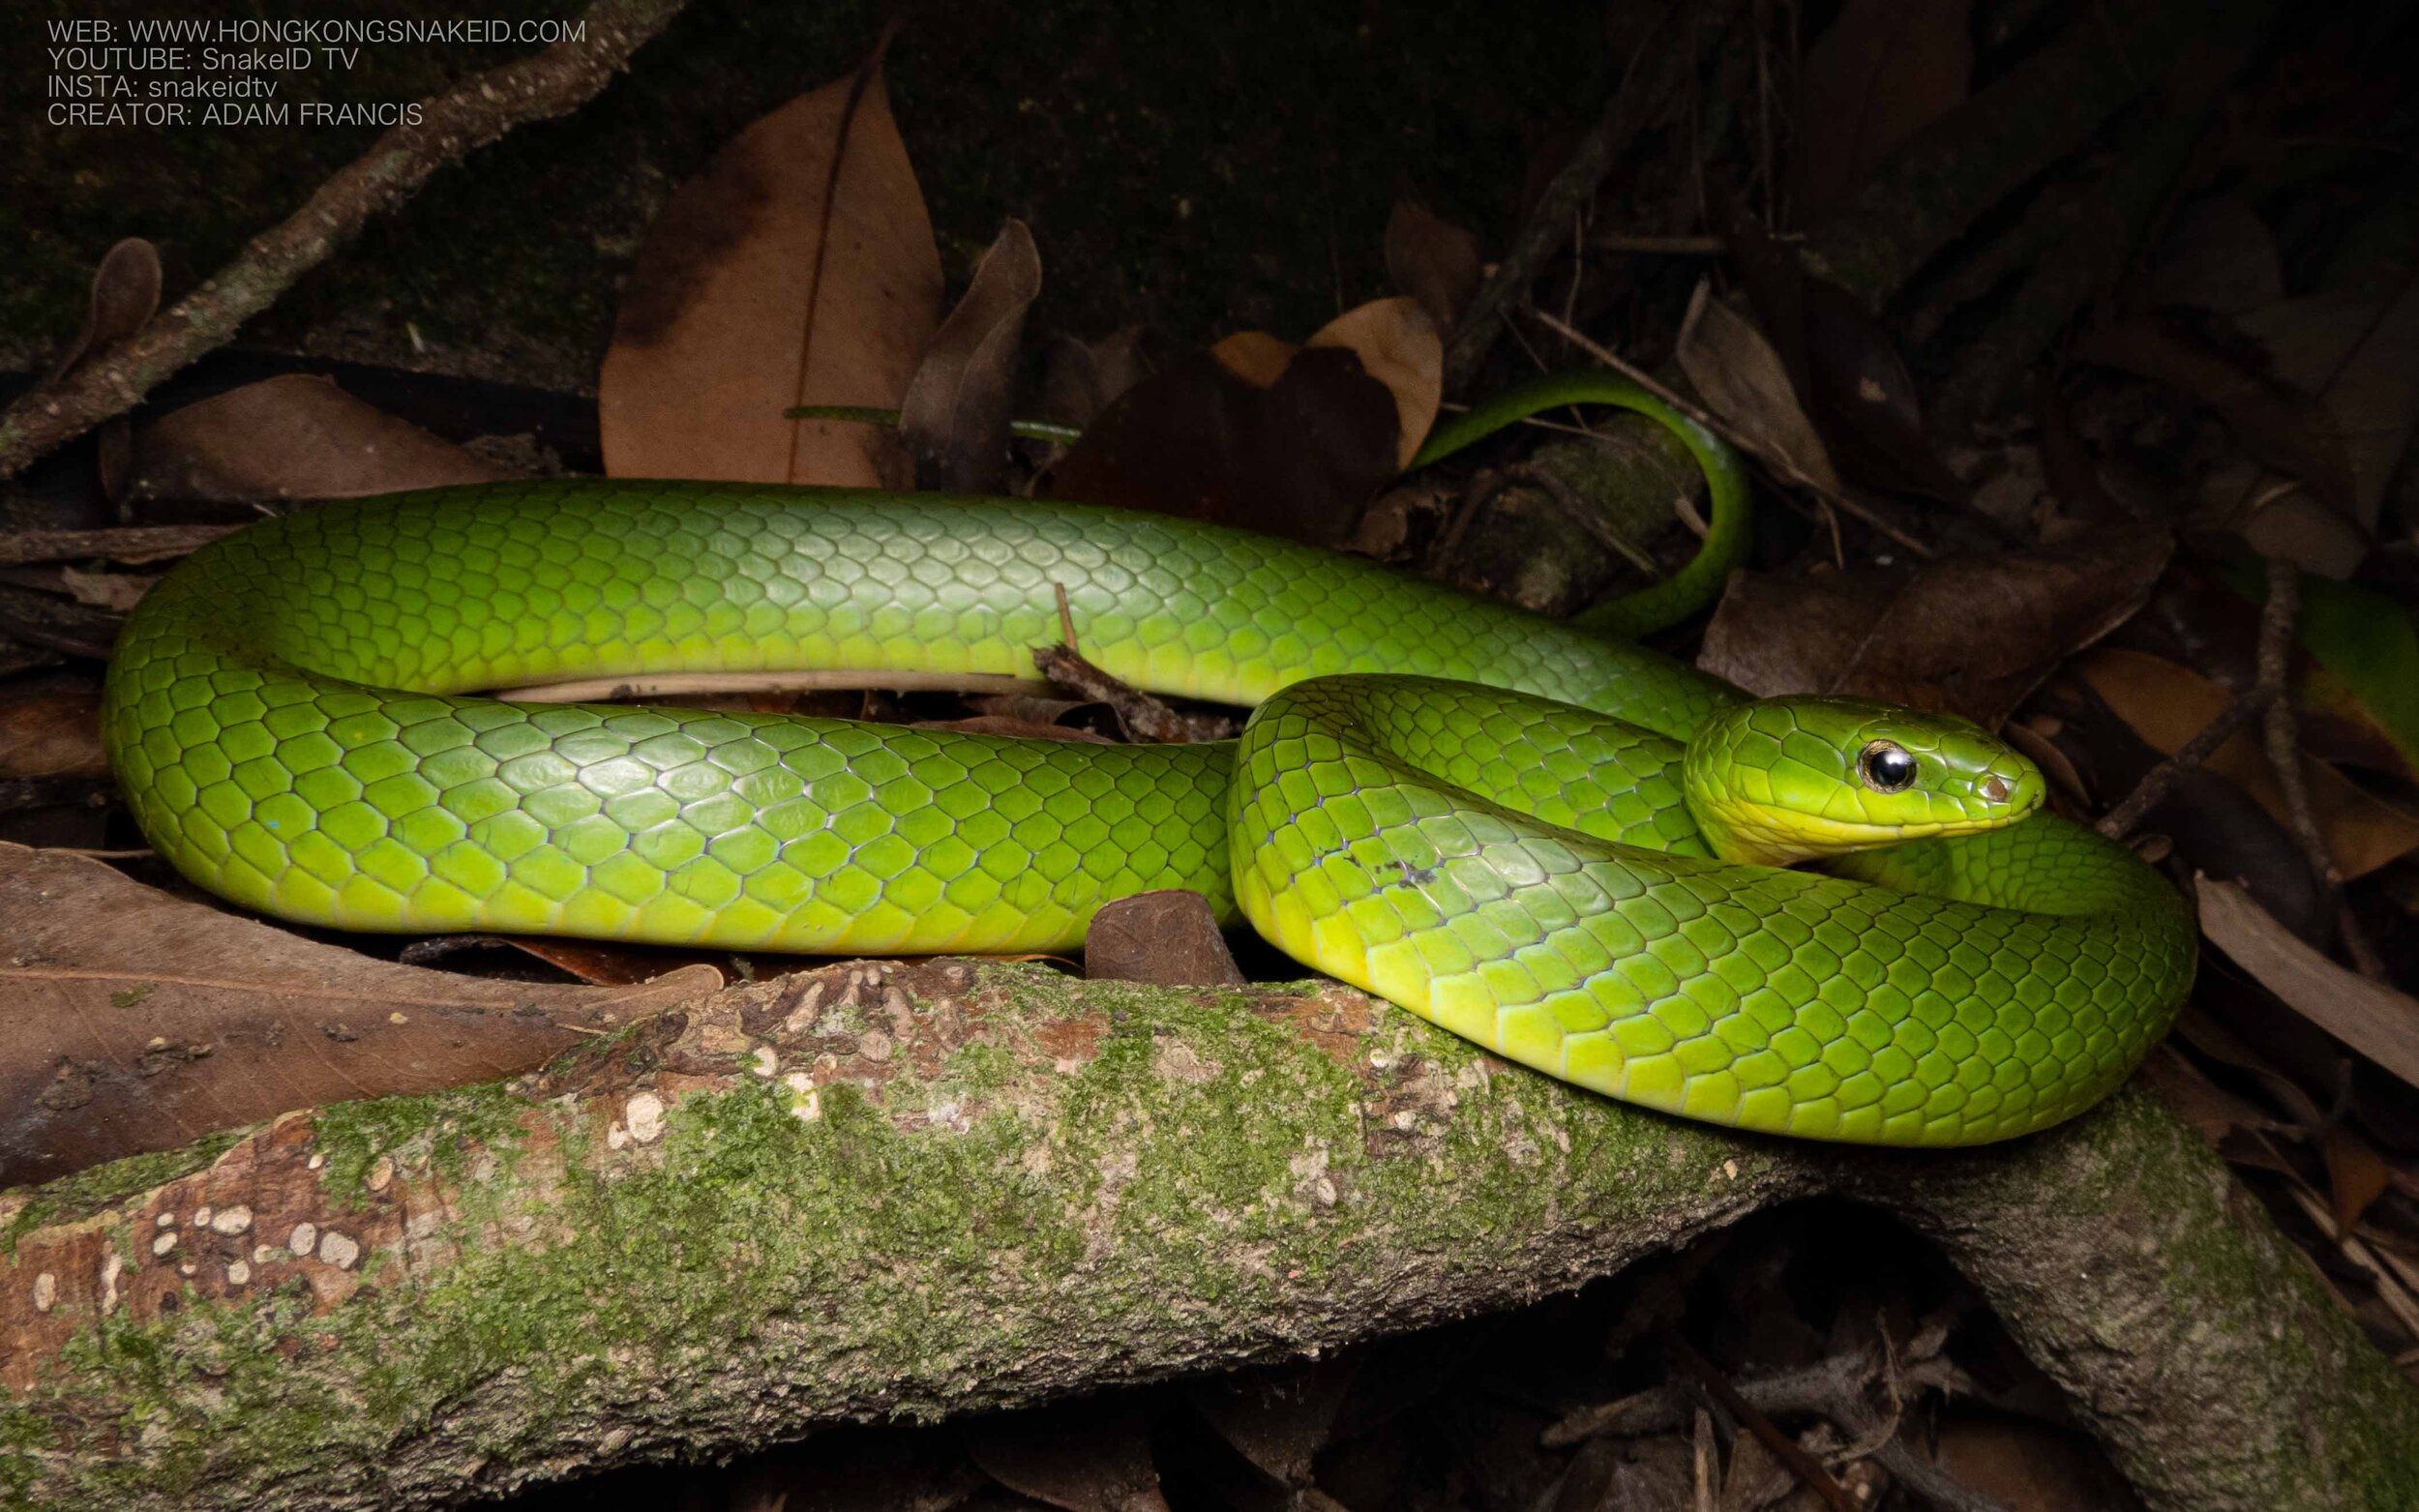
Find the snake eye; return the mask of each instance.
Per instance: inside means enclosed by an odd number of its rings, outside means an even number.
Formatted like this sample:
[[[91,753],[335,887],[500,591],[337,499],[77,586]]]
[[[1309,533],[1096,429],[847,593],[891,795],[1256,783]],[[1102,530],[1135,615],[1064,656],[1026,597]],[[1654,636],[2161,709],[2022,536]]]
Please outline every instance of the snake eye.
[[[1859,771],[1866,783],[1876,791],[1890,793],[1903,790],[1914,784],[1917,769],[1915,758],[1897,745],[1887,741],[1875,741],[1863,750],[1858,761]]]

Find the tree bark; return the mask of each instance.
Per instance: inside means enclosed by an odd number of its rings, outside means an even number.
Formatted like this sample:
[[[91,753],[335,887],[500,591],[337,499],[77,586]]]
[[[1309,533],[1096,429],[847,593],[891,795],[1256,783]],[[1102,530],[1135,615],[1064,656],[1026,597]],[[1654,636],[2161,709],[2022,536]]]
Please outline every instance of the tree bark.
[[[1884,1204],[1946,1245],[2062,1382],[2155,1507],[2406,1506],[2419,1468],[2419,1400],[2326,1298],[2213,1157],[2145,1094],[2129,1094],[2068,1129],[2013,1146],[1950,1155],[1877,1153],[1744,1138],[1627,1109],[1532,1075],[1333,983],[1227,991],[1075,982],[1030,966],[863,963],[741,986],[592,1043],[540,1074],[484,1087],[293,1112],[240,1136],[0,1197],[0,1485],[30,1506],[422,1507],[619,1463],[736,1452],[842,1421],[940,1415],[1293,1356],[1562,1290],[1775,1202],[1832,1192]]]

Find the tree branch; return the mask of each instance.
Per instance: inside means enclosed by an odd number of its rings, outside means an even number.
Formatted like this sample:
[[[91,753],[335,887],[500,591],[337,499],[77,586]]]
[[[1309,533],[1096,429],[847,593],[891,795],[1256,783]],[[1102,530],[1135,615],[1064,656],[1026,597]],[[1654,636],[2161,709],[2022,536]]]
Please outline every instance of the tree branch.
[[[149,1509],[426,1507],[620,1463],[726,1454],[844,1421],[967,1412],[1251,1361],[1291,1358],[1567,1289],[1774,1203],[1837,1191],[1894,1209],[1950,1249],[2157,1507],[2309,1509],[2385,1504],[2376,1489],[2419,1482],[2419,1400],[2319,1290],[2207,1147],[2142,1093],[2048,1135],[1984,1151],[1883,1153],[1736,1137],[1575,1093],[1333,983],[1233,991],[1074,982],[1036,967],[855,963],[742,986],[598,1041],[519,1082],[292,1113],[240,1136],[1,1197],[0,1477],[30,1503]]]

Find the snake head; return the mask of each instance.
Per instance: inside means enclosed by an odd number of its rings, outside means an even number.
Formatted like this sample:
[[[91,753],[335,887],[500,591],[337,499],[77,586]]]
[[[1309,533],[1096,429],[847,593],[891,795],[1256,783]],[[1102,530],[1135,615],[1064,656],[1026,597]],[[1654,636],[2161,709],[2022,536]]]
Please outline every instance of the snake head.
[[[2012,824],[2037,811],[2046,797],[2046,783],[2035,763],[1969,721],[1856,699],[1790,696],[1727,708],[1705,724],[1688,745],[1682,772],[1687,800],[1711,846],[1726,861],[1777,865],[1919,839],[1973,833]]]

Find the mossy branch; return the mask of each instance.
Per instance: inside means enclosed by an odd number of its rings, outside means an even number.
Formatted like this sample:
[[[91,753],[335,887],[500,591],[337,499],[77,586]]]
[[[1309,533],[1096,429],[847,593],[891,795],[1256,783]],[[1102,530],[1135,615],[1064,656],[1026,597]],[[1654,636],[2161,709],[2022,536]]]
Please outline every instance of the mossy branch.
[[[294,1113],[234,1139],[0,1197],[0,1486],[26,1504],[140,1508],[428,1506],[612,1464],[732,1452],[851,1419],[924,1418],[1313,1351],[1567,1289],[1774,1202],[1834,1191],[1887,1203],[1951,1246],[2160,1506],[2383,1506],[2419,1464],[2419,1407],[2187,1133],[2146,1098],[2129,1097],[2062,1133],[2009,1148],[1919,1158],[1740,1138],[1623,1108],[1507,1065],[1405,1015],[1332,984],[1216,992],[1073,982],[1035,967],[849,964],[745,986],[627,1030],[519,1082]],[[2221,1395],[2229,1431],[2196,1431]]]

